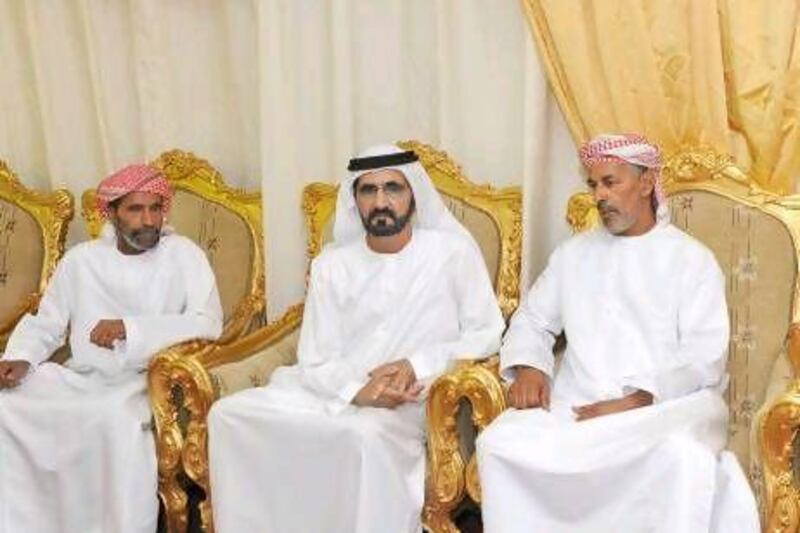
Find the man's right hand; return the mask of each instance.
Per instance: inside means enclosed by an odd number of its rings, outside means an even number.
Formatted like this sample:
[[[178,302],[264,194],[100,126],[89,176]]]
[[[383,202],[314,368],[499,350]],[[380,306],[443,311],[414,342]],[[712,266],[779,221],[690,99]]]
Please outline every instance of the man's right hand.
[[[523,409],[541,407],[549,411],[550,403],[550,387],[548,375],[536,368],[524,366],[515,366],[516,377],[508,391],[508,402],[510,406],[519,409]]]
[[[31,365],[28,361],[18,360],[10,360],[0,359],[0,389],[13,388],[19,385],[30,369]]]

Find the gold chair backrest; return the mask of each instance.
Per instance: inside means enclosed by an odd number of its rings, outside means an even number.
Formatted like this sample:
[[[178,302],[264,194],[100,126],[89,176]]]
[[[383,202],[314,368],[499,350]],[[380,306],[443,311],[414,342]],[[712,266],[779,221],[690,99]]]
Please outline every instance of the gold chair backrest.
[[[239,337],[261,323],[265,306],[263,236],[261,194],[242,191],[229,187],[219,172],[207,162],[188,152],[173,149],[161,155],[151,163],[164,172],[175,193],[168,221],[179,233],[192,239],[205,251],[216,277],[224,312],[225,326],[220,342],[224,343]],[[84,192],[82,200],[82,210],[91,238],[98,236],[104,223],[97,207],[96,194],[94,189]]]
[[[746,469],[751,465],[751,423],[764,398],[776,359],[782,356],[789,326],[798,320],[798,300],[797,287],[800,243],[800,198],[774,196],[756,188],[727,160],[704,150],[682,152],[668,159],[664,171],[663,187],[669,201],[673,224],[700,240],[713,252],[728,281],[726,292],[731,324],[728,369],[730,380],[727,396],[730,413],[729,446]],[[595,226],[599,220],[589,193],[580,193],[571,198],[567,217],[574,230],[581,231]]]
[[[57,190],[48,194],[26,189],[5,162],[0,161],[0,353],[14,327],[25,313],[35,310],[40,296],[63,253],[68,224],[73,215],[73,197],[67,190]]]
[[[453,214],[472,233],[479,245],[495,288],[501,308],[507,319],[519,303],[520,282],[522,221],[521,206],[521,191],[519,187],[496,189],[488,185],[476,185],[465,176],[459,166],[444,152],[416,141],[403,141],[396,144],[405,149],[414,151]],[[331,238],[338,187],[327,183],[312,183],[305,187],[303,194],[303,206],[309,235],[308,254],[312,259]]]

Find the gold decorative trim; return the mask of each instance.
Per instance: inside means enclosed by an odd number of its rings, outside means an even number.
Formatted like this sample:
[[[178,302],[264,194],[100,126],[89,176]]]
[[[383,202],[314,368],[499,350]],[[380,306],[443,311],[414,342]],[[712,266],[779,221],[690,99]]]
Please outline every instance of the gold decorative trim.
[[[452,513],[468,494],[477,504],[481,501],[476,459],[474,455],[467,460],[462,456],[457,418],[462,400],[468,401],[472,408],[472,422],[480,432],[506,408],[505,391],[498,373],[499,358],[495,356],[479,362],[469,361],[460,362],[456,369],[435,381],[431,388],[427,404],[428,464],[426,480],[426,497],[423,512],[423,523],[430,532],[458,532],[452,521]]]
[[[61,189],[48,193],[43,193],[26,188],[5,161],[0,161],[0,199],[15,205],[30,215],[36,222],[41,232],[41,242],[43,249],[43,259],[39,277],[38,292],[26,297],[10,316],[0,319],[0,348],[4,347],[10,333],[24,314],[36,310],[39,300],[51,277],[58,261],[63,256],[68,225],[74,214],[73,206],[74,202],[73,197],[69,191]]]
[[[204,405],[206,387],[198,387],[198,383],[206,385],[201,373],[187,372],[184,363],[200,353],[213,347],[213,343],[193,341],[171,347],[157,354],[151,362],[148,375],[149,389],[156,430],[156,443],[158,463],[158,493],[165,510],[167,530],[171,533],[186,533],[188,525],[188,498],[180,482],[184,453],[194,444],[187,430],[185,439],[180,423],[181,412],[185,409],[189,413],[200,410]],[[179,404],[177,396],[180,389],[183,402]],[[194,394],[186,395],[191,390]]]
[[[260,193],[245,191],[229,187],[225,182],[220,172],[207,161],[198,157],[192,153],[180,150],[172,150],[163,153],[150,164],[162,170],[174,189],[187,191],[208,201],[220,205],[240,218],[248,229],[253,247],[250,293],[239,302],[227,320],[219,342],[224,343],[230,342],[248,332],[265,308],[265,280],[264,245],[262,219],[262,198]],[[93,239],[99,235],[104,222],[97,205],[96,189],[89,189],[82,194],[82,214],[89,234]]]
[[[489,216],[495,224],[501,240],[497,276],[494,282],[499,305],[507,319],[519,305],[520,289],[522,226],[521,190],[518,186],[497,189],[489,185],[476,185],[463,172],[460,166],[445,152],[418,141],[406,140],[397,143],[402,149],[415,151],[438,191],[444,194],[458,199]],[[330,184],[314,183],[304,187],[302,204],[309,233],[308,247],[307,251],[309,258],[315,257],[321,250],[324,229],[334,215],[338,187]]]

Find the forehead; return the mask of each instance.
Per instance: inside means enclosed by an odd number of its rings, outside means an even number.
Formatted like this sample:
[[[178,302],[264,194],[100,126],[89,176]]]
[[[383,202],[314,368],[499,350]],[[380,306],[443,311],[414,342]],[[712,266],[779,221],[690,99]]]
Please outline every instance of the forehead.
[[[600,162],[590,167],[587,173],[587,179],[598,180],[607,177],[627,177],[633,175],[633,166],[627,163],[620,161],[609,161],[605,162]]]
[[[409,185],[404,175],[401,171],[394,169],[380,169],[378,170],[361,175],[358,179],[359,185],[368,184],[380,184],[392,181],[398,181],[404,184]]]
[[[132,192],[122,197],[119,206],[143,205],[148,206],[155,204],[162,204],[163,200],[161,196],[155,193],[145,192]]]

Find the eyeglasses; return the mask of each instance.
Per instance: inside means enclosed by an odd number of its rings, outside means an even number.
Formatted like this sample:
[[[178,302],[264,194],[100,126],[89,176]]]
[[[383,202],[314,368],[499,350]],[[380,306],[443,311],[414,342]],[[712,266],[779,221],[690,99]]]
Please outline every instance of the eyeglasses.
[[[365,183],[358,186],[356,191],[358,196],[368,200],[376,198],[379,190],[382,190],[387,197],[392,200],[395,200],[401,197],[408,189],[408,187],[402,183],[397,181],[389,181],[382,184],[377,184]]]

